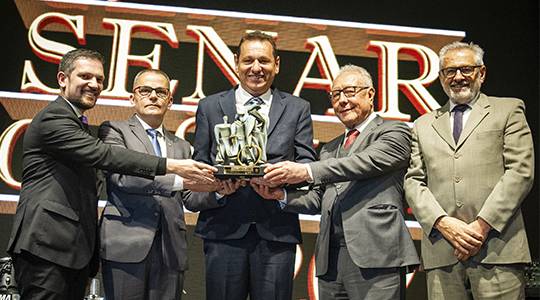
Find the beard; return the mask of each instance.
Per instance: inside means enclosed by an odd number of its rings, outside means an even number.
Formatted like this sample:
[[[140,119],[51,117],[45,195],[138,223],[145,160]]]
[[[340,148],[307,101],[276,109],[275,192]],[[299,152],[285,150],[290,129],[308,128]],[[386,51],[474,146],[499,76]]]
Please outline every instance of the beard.
[[[445,85],[443,88],[445,92],[453,102],[458,103],[465,103],[469,102],[474,99],[478,95],[480,91],[481,83],[477,81],[473,81],[466,85],[459,83],[454,84],[454,88],[450,85]],[[455,87],[460,87],[458,89]]]

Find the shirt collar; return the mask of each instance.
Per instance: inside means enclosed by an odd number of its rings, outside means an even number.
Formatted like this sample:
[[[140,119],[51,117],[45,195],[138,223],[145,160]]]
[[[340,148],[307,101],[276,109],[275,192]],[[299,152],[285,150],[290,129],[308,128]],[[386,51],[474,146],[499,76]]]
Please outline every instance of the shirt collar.
[[[83,115],[80,110],[69,101],[62,96],[60,97],[63,99],[71,106],[75,113],[77,117],[78,118],[79,118]]]
[[[375,112],[371,112],[369,116],[362,122],[356,126],[355,127],[354,129],[358,130],[360,133],[364,131],[367,126],[372,120],[376,118],[377,114]],[[346,128],[345,133],[346,136],[347,134],[351,129]]]
[[[136,117],[139,121],[143,127],[143,128],[146,132],[147,129],[153,129],[150,125],[149,125],[141,118],[136,114],[135,115]],[[154,129],[161,134],[161,136],[164,136],[163,127],[162,123],[158,128]]]
[[[470,107],[468,108],[472,108],[472,107],[477,101],[479,97],[480,93],[477,94],[479,95],[475,97],[470,101],[466,103],[463,103],[468,106]],[[449,111],[452,112],[455,106],[459,105],[460,104],[456,103],[451,99],[450,98],[449,105]]]
[[[252,95],[244,89],[243,89],[242,85],[239,85],[237,90],[236,93],[236,97],[238,101],[239,99],[241,103],[244,103],[248,101],[255,96]],[[272,90],[268,89],[266,92],[259,96],[257,96],[263,100],[265,105],[266,105],[270,102],[272,95]]]

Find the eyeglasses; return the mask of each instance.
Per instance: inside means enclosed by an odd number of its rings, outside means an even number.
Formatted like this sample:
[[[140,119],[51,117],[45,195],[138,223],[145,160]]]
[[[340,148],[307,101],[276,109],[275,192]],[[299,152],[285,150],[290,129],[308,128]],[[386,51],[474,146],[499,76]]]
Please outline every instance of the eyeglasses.
[[[456,75],[458,70],[464,76],[469,76],[473,75],[477,67],[478,68],[483,66],[481,65],[476,65],[474,66],[450,67],[446,68],[440,70],[440,72],[444,77],[448,78],[452,78]]]
[[[140,96],[145,97],[147,97],[151,95],[152,91],[155,91],[157,97],[161,99],[165,99],[170,96],[170,91],[168,90],[169,89],[157,87],[159,88],[154,88],[147,86],[139,86],[134,89],[134,92],[137,92]]]
[[[351,98],[355,96],[361,91],[370,88],[369,86],[362,87],[360,86],[350,86],[339,90],[333,90],[329,92],[329,97],[331,101],[337,101],[340,97],[341,93],[343,93],[347,98]]]

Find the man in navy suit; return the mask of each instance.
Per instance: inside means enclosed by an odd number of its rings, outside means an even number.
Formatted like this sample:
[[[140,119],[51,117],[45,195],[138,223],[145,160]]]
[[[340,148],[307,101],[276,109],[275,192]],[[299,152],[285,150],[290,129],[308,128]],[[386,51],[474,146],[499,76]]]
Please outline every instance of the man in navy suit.
[[[240,186],[238,181],[229,185],[229,189],[237,189],[234,193],[224,197],[218,193],[207,193],[197,201],[186,203],[188,209],[201,211],[196,228],[196,235],[204,239],[204,246],[206,269],[206,299],[246,299],[248,294],[251,300],[266,299],[291,299],[296,244],[301,243],[301,236],[297,214],[282,211],[278,203],[263,200],[250,186]],[[236,70],[240,80],[240,85],[230,90],[209,96],[200,101],[196,116],[196,126],[193,159],[215,165],[216,147],[214,132],[215,125],[223,122],[223,117],[227,116],[229,120],[234,120],[236,113],[245,113],[245,104],[250,101],[258,101],[261,107],[260,112],[269,117],[268,138],[266,149],[267,160],[272,163],[287,160],[302,162],[310,162],[315,160],[315,153],[312,147],[313,138],[310,106],[307,101],[283,92],[271,87],[275,76],[279,72],[280,61],[273,38],[258,31],[245,34],[240,42],[235,58]]]
[[[22,187],[7,251],[13,256],[16,279],[23,299],[82,299],[89,276],[94,276],[98,269],[97,242],[97,207],[96,168],[127,174],[151,178],[168,173],[176,173],[183,177],[204,183],[213,181],[213,167],[187,159],[177,160],[158,157],[104,144],[90,134],[84,112],[94,107],[98,97],[103,88],[104,76],[102,55],[92,50],[76,49],[65,54],[60,63],[57,77],[61,94],[34,117],[25,134],[23,146],[23,164]]]

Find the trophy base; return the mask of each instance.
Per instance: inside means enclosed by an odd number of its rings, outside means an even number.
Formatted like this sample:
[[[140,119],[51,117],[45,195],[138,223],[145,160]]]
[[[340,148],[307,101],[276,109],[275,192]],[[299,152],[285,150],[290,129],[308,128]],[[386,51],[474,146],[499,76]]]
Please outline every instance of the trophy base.
[[[214,173],[214,176],[220,179],[248,179],[254,177],[260,177],[264,176],[264,171],[265,165],[250,165],[246,166],[232,165],[214,165],[218,169],[218,173]]]

